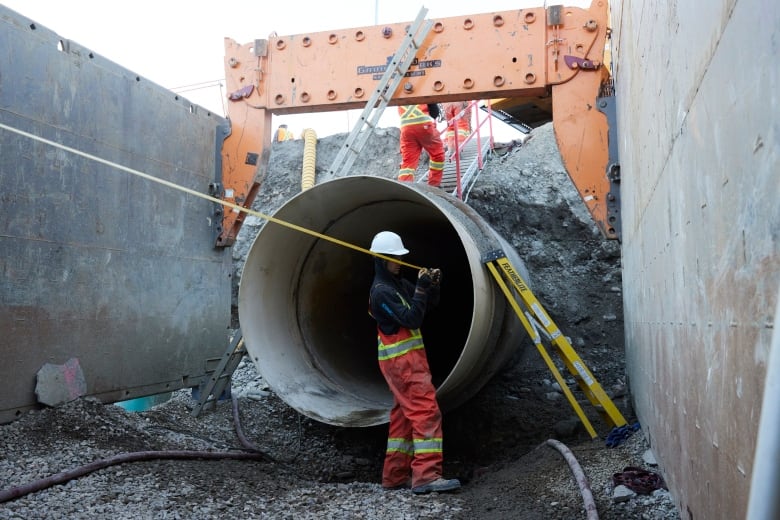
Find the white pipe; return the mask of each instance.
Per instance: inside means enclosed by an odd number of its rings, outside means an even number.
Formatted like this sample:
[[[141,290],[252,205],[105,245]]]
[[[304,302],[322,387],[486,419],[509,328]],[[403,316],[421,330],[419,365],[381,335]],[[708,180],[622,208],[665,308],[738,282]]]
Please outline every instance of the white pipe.
[[[780,289],[778,291],[773,332],[765,381],[761,417],[757,437],[747,515],[748,520],[780,519],[780,457],[780,407],[777,402],[780,395]]]
[[[376,324],[368,314],[368,294],[374,271],[374,258],[339,245],[268,222],[259,232],[247,257],[239,287],[239,317],[249,355],[274,392],[289,405],[310,418],[340,426],[370,426],[386,423],[393,399],[380,372],[376,356]],[[439,403],[446,412],[468,400],[505,364],[527,338],[524,329],[482,261],[482,254],[501,248],[527,281],[528,275],[518,255],[470,207],[438,189],[376,177],[352,176],[321,183],[295,196],[275,213],[275,217],[367,249],[375,233],[387,229],[399,233],[410,253],[405,259],[411,264],[442,268],[441,304],[427,315],[422,330]],[[417,275],[407,268],[402,271],[412,279]]]

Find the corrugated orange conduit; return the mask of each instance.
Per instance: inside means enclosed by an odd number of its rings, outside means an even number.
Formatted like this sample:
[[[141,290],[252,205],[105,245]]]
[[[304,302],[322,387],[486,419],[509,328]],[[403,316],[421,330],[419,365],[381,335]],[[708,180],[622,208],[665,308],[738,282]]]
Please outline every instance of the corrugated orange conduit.
[[[316,150],[317,136],[315,130],[308,128],[303,130],[302,136],[304,140],[304,149],[302,175],[302,184],[301,188],[303,192],[315,185]]]

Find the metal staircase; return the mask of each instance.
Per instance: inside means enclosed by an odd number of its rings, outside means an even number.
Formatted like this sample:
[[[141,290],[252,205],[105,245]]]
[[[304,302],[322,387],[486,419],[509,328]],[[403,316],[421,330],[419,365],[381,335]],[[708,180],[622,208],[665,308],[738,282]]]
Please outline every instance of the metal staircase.
[[[491,149],[491,140],[489,136],[482,136],[478,144],[476,134],[461,149],[458,162],[454,154],[445,158],[441,187],[448,193],[458,197],[458,166],[460,170],[460,190],[463,201],[467,200],[467,195],[474,183],[478,175],[480,162],[483,163]],[[428,164],[418,167],[416,178],[421,182],[427,182],[428,172]]]

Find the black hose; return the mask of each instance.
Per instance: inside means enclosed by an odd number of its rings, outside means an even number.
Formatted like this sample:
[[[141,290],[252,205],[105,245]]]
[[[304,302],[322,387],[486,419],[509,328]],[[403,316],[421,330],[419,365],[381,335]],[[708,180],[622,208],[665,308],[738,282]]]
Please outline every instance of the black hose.
[[[171,451],[147,451],[126,453],[95,461],[77,468],[65,471],[25,484],[13,487],[0,491],[0,503],[21,497],[31,493],[39,491],[55,485],[61,484],[104,468],[122,463],[153,460],[185,460],[202,459],[213,460],[228,459],[251,460],[266,460],[267,455],[260,453],[231,452],[188,451],[169,450]]]

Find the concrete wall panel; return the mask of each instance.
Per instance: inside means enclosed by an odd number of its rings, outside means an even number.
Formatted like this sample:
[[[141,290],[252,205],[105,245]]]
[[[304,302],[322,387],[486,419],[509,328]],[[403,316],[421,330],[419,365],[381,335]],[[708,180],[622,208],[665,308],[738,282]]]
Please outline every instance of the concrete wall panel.
[[[745,514],[767,361],[780,276],[780,190],[778,68],[774,63],[780,46],[780,17],[776,3],[765,0],[722,1],[703,6],[693,2],[625,2],[613,7],[614,46],[622,186],[624,285],[627,361],[630,382],[639,417],[659,457],[684,518],[742,518]]]

